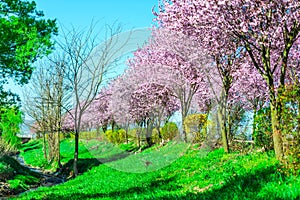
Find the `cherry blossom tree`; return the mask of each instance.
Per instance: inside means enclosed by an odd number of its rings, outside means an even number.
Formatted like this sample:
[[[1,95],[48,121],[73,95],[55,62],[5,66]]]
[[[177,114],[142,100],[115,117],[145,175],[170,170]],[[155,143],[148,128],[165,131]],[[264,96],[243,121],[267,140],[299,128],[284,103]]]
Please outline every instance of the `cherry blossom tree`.
[[[172,32],[162,29],[154,29],[152,37],[147,45],[135,52],[133,58],[129,62],[129,66],[137,73],[142,73],[151,76],[151,80],[167,87],[171,90],[173,95],[179,100],[182,118],[183,122],[189,111],[193,97],[200,87],[204,90],[208,88],[204,79],[203,73],[201,73],[202,65],[207,64],[208,60],[204,55],[204,54],[196,43],[181,33]],[[185,130],[183,128],[183,134],[185,141],[186,139]]]
[[[289,69],[288,73],[289,77],[291,80],[290,82],[295,84],[295,83],[299,85],[300,71],[300,39],[298,39],[294,44],[292,49],[291,50],[290,54],[290,58],[288,62],[288,65],[291,66]]]
[[[90,105],[87,109],[83,116],[82,122],[82,126],[84,127],[95,128],[97,129],[97,132],[99,132],[99,127],[102,127],[104,132],[108,129],[107,128],[108,124],[112,122],[112,115],[109,109],[108,110],[109,106],[111,94],[109,88],[102,88],[100,92],[91,103]]]
[[[130,113],[135,121],[139,123],[143,122],[146,127],[146,140],[149,146],[153,145],[152,144],[152,135],[153,125],[157,129],[159,138],[162,139],[160,132],[160,127],[162,122],[170,117],[173,113],[179,109],[178,103],[176,98],[171,95],[171,91],[165,86],[149,82],[151,83],[145,83],[139,86],[140,87],[131,94],[130,105]]]
[[[80,130],[87,129],[92,129],[97,128],[97,132],[100,127],[102,127],[105,133],[107,126],[112,120],[112,115],[109,109],[110,100],[111,94],[109,89],[107,88],[102,88],[100,92],[90,104],[86,109],[82,116],[81,125]],[[72,109],[65,113],[63,123],[63,129],[66,130],[73,130],[74,124],[74,120],[72,116],[73,116],[75,111],[73,107]],[[81,103],[82,105],[86,102],[82,101]]]
[[[211,1],[197,0],[189,0],[178,1],[164,2],[163,12],[159,13],[157,19],[164,26],[174,29],[179,30],[192,37],[200,37],[205,35],[204,42],[212,43],[210,50],[218,52],[227,51],[226,44],[228,38],[246,51],[253,65],[258,71],[267,83],[269,94],[271,110],[274,147],[277,159],[282,159],[283,155],[281,133],[279,126],[280,116],[280,102],[277,100],[280,95],[280,91],[284,86],[286,79],[289,66],[290,54],[295,47],[295,42],[299,40],[300,25],[299,21],[300,17],[300,12],[299,1],[295,0],[276,0],[264,1],[256,0],[252,1],[246,0],[236,0],[232,1],[226,0],[215,0]]]
[[[294,66],[289,66],[290,53],[295,47],[294,43],[299,40],[300,34],[300,6],[299,1],[291,1],[274,0],[269,2],[261,1],[219,1],[219,8],[214,14],[221,18],[220,29],[227,30],[229,34],[236,38],[240,39],[248,54],[254,66],[259,72],[267,83],[269,94],[271,111],[274,147],[277,159],[282,159],[283,155],[282,142],[282,135],[280,129],[280,117],[281,104],[279,100],[280,92],[283,89],[287,79],[287,73],[289,68]]]
[[[125,127],[134,122],[130,113],[130,98],[132,93],[138,85],[135,81],[134,79],[130,79],[130,76],[127,69],[123,75],[118,77],[110,83],[111,92],[111,96],[110,101],[108,108],[112,114],[112,117],[117,124]]]
[[[232,99],[233,104],[239,103],[242,105],[243,109],[253,111],[253,131],[255,130],[256,124],[256,115],[258,110],[268,105],[269,100],[267,83],[265,82],[263,78],[259,73],[252,65],[252,63],[245,62],[240,69],[235,72],[234,76],[236,77],[236,81],[233,83],[232,90]]]
[[[213,60],[217,74],[210,70],[205,72],[208,77],[212,90],[216,84],[220,83],[221,93],[215,93],[215,98],[220,106],[219,115],[223,145],[225,152],[229,150],[227,137],[228,133],[228,128],[227,119],[230,115],[227,114],[228,110],[227,106],[228,102],[230,88],[232,87],[233,78],[233,74],[240,66],[240,58],[243,53],[243,50],[239,48],[237,39],[230,37],[227,33],[220,29],[216,28],[217,21],[206,17],[206,8],[204,5],[208,3],[204,1],[171,1],[172,3],[168,1],[164,1],[163,7],[160,11],[160,13],[155,13],[160,26],[170,30],[182,33],[199,44],[197,45]],[[212,85],[212,79],[217,75],[220,79]]]

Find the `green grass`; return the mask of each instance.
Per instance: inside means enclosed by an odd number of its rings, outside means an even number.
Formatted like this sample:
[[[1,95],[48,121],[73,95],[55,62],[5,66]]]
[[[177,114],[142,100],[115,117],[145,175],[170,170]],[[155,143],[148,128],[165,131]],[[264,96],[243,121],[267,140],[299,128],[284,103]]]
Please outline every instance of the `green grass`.
[[[20,156],[23,157],[26,164],[31,166],[45,169],[50,170],[56,170],[57,164],[58,163],[48,163],[48,162],[44,157],[43,151],[42,140],[41,139],[39,140],[34,140],[27,143],[21,147],[20,152]],[[74,140],[70,139],[66,139],[61,142],[60,146],[61,150],[61,162],[64,163],[68,163],[73,158],[74,154]],[[82,143],[80,143],[79,148],[79,152],[80,158],[94,158],[89,151],[86,146]]]
[[[80,143],[80,161],[87,166],[82,166],[82,174],[74,179],[62,184],[48,188],[42,187],[34,191],[23,194],[17,199],[138,199],[256,199],[300,199],[300,177],[286,177],[280,174],[277,169],[279,165],[274,156],[274,152],[262,153],[241,154],[236,152],[225,154],[221,148],[212,152],[208,152],[203,150],[194,150],[185,144],[177,142],[169,143],[165,146],[159,148],[155,146],[137,154],[125,152],[121,148],[108,144],[95,141],[91,141],[87,143]],[[73,142],[69,140],[64,140],[61,145],[63,158],[66,164],[71,163],[73,155]],[[32,163],[33,161],[29,154],[36,153],[38,149],[33,149],[22,153],[25,159],[29,157]],[[94,162],[98,159],[98,163]]]
[[[37,185],[40,181],[40,175],[37,173],[31,171],[27,168],[20,165],[14,158],[8,156],[4,156],[0,158],[0,181],[5,182],[7,182],[12,193],[18,193],[26,190],[33,186]]]

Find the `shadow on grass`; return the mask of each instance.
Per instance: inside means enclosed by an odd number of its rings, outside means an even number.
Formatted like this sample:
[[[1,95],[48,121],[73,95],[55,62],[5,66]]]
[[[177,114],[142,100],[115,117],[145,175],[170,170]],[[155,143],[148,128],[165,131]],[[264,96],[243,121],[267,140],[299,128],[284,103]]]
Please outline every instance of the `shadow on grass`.
[[[0,162],[6,163],[9,164],[10,167],[13,168],[14,172],[14,175],[29,175],[40,178],[40,174],[31,170],[27,167],[20,164],[16,159],[9,156],[2,156],[4,157],[0,158]]]
[[[22,146],[22,150],[25,152],[37,149],[41,149],[42,148],[42,144],[35,142],[37,143],[29,143],[31,144],[27,146],[27,144],[25,144]]]
[[[207,199],[221,200],[232,199],[268,199],[268,196],[260,197],[257,196],[263,187],[269,182],[274,181],[274,176],[279,175],[277,171],[275,166],[256,170],[244,175],[242,175],[231,177],[227,180],[218,188],[213,189],[209,189],[200,193],[196,194],[192,193],[189,193],[181,199],[198,199],[196,200]],[[276,192],[274,188],[274,194]]]
[[[0,163],[4,164],[9,166],[9,167],[3,170],[2,168],[2,173],[0,173],[0,199],[7,199],[6,197],[11,195],[15,195],[25,191],[30,187],[36,187],[39,183],[41,176],[39,173],[32,171],[27,167],[24,166],[19,163],[16,159],[9,156],[2,156],[4,157],[0,157]]]
[[[165,199],[169,200],[178,199],[188,199],[207,200],[214,199],[212,200],[250,199],[270,199],[267,193],[265,196],[259,197],[257,195],[266,184],[271,181],[274,181],[274,176],[277,172],[275,166],[253,171],[247,174],[233,177],[229,179],[218,188],[217,187],[205,190],[196,194],[194,193],[182,193],[182,187],[176,183],[177,178],[173,177],[168,179],[160,180],[154,180],[150,182],[146,182],[137,186],[122,190],[114,191],[112,185],[112,191],[103,192],[99,187],[100,192],[92,193],[88,193],[88,191],[74,190],[69,193],[61,193],[58,188],[53,188],[49,194],[43,196],[44,199],[99,199],[103,198],[118,199],[156,199]],[[36,195],[42,195],[44,191],[40,191]],[[278,192],[274,188],[274,193]]]
[[[79,199],[100,199],[104,198],[115,199],[131,199],[139,197],[141,195],[145,196],[145,195],[149,197],[149,199],[157,199],[153,194],[156,190],[160,190],[161,192],[166,191],[166,192],[175,189],[171,184],[175,182],[174,178],[168,178],[170,179],[162,180],[155,180],[149,183],[145,183],[145,185],[139,186],[117,191],[105,192],[88,193],[84,193],[79,190],[74,191],[66,194],[57,194],[55,193],[59,193],[59,189],[54,188],[52,189],[50,194],[48,193],[47,195],[43,195],[43,191],[36,191],[38,196],[43,196],[43,199],[58,199],[62,200],[67,199],[74,199],[72,200]],[[183,189],[180,187],[176,187],[176,190],[178,190]],[[36,199],[40,199],[38,198],[31,198],[33,197],[29,198],[33,200]],[[101,188],[98,189],[101,190]],[[147,199],[147,197],[144,198]]]
[[[85,172],[96,166],[98,166],[105,163],[111,162],[125,158],[131,154],[127,152],[120,152],[122,153],[112,155],[112,156],[105,158],[79,158],[78,161],[78,171],[80,174]],[[63,165],[63,166],[61,170],[61,174],[64,175],[69,176],[71,172],[72,170],[73,172],[73,165],[74,159],[72,159]]]
[[[117,154],[115,154],[109,157],[105,158],[96,158],[101,162],[99,163],[104,163],[102,164],[115,161],[123,159],[129,156],[130,155],[132,154],[130,153],[125,151]]]

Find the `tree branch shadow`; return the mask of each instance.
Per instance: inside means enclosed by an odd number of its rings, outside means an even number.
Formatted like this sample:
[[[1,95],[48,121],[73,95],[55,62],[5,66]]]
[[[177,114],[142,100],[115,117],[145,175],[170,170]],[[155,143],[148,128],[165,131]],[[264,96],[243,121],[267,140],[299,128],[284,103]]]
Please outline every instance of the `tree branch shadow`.
[[[79,174],[81,174],[91,169],[96,166],[98,166],[102,164],[111,162],[123,159],[127,157],[132,154],[126,152],[120,152],[122,153],[115,154],[109,157],[105,158],[79,158],[78,161],[78,170]],[[62,169],[61,167],[59,175],[69,176],[71,172],[73,169],[73,165],[74,159],[70,159],[67,163],[63,164]]]

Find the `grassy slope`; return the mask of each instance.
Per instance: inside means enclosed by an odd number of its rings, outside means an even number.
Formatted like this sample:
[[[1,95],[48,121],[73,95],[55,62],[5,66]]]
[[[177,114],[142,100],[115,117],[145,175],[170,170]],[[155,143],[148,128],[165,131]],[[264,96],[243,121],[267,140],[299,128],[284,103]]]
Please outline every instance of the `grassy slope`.
[[[63,184],[48,188],[42,188],[22,195],[19,199],[136,199],[300,199],[300,177],[293,177],[287,178],[278,173],[276,169],[278,165],[274,157],[273,153],[254,153],[247,155],[241,155],[237,153],[224,154],[222,148],[209,153],[198,150],[193,150],[184,145],[180,143],[171,143],[159,149],[156,148],[148,149],[138,154],[129,154],[109,144],[92,142],[85,145],[81,144],[80,151],[81,151],[82,171],[87,171],[74,179]],[[72,155],[72,142],[65,140],[62,144],[62,154],[67,165]],[[41,153],[41,149],[37,148],[33,148],[22,154],[28,163],[33,163]],[[147,161],[152,164],[147,165]],[[37,145],[32,142],[31,145]],[[35,154],[35,158],[31,157]]]
[[[40,175],[36,173],[31,171],[27,168],[22,166],[13,158],[8,156],[5,156],[0,158],[0,180],[9,184],[10,191],[9,193],[13,194],[18,193],[24,191],[28,189],[32,186],[39,184],[40,180]]]

